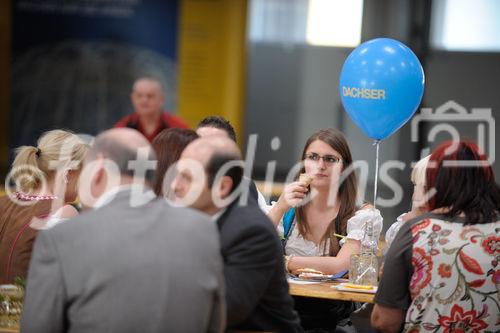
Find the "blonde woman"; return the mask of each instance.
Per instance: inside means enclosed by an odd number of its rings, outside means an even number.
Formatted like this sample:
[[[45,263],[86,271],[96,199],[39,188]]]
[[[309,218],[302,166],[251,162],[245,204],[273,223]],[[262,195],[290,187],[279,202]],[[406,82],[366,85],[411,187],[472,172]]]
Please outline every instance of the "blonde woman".
[[[412,198],[412,206],[411,211],[400,215],[387,231],[385,237],[385,246],[383,251],[384,255],[388,250],[391,244],[402,225],[407,221],[420,215],[427,211],[425,193],[425,178],[426,170],[430,155],[423,158],[416,163],[411,174],[411,180],[414,186]]]
[[[77,214],[77,210],[69,204],[77,198],[77,184],[82,164],[89,147],[77,136],[71,132],[60,130],[53,130],[45,133],[41,136],[36,147],[32,146],[23,146],[16,149],[16,155],[9,178],[15,185],[9,195],[0,197],[0,283],[12,283],[15,277],[26,277],[33,243],[39,230],[49,228]]]

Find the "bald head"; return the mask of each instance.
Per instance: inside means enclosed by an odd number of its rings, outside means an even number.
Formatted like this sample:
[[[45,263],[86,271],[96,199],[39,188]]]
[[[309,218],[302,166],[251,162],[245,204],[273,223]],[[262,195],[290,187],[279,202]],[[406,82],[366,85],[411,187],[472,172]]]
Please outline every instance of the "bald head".
[[[154,152],[146,138],[136,130],[125,128],[114,128],[106,131],[97,136],[92,146],[88,155],[88,160],[94,160],[98,155],[102,155],[116,164],[122,175],[130,176],[133,177],[134,171],[129,169],[129,161],[133,161],[137,160],[139,149],[144,149],[148,150],[148,160],[155,160],[156,158]],[[149,171],[146,175],[146,180],[151,183],[154,179],[154,173]]]
[[[205,172],[206,180],[202,193],[192,207],[199,209],[208,213],[213,213],[215,205],[210,191],[214,190],[223,198],[228,196],[240,185],[243,175],[243,163],[239,149],[235,143],[227,137],[219,136],[200,138],[190,143],[185,149],[181,155],[179,169],[180,174],[190,174],[190,176],[184,177],[177,177],[172,189],[178,198],[182,198],[196,185],[195,174],[192,172],[185,172],[185,167],[181,166],[184,162],[191,161],[198,162]]]
[[[106,142],[113,142],[121,144],[128,147],[132,149],[137,149],[141,147],[145,147],[149,146],[149,142],[147,140],[142,134],[135,130],[128,128],[115,128],[103,132],[96,137],[95,144],[101,141]]]
[[[136,80],[133,85],[132,90],[133,91],[141,90],[145,86],[152,87],[150,88],[156,90],[159,94],[163,94],[163,89],[161,83],[158,79],[150,77],[143,77]]]

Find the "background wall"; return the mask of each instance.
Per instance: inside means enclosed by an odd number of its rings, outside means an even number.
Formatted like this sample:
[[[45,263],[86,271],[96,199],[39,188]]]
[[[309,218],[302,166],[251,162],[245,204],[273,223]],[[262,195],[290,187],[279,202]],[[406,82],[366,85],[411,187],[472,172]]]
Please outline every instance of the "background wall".
[[[257,151],[255,174],[256,178],[264,178],[267,160],[278,160],[278,178],[283,180],[289,169],[299,158],[306,138],[319,128],[334,127],[344,132],[350,144],[355,160],[366,160],[369,165],[369,180],[365,198],[373,202],[373,189],[375,150],[370,139],[355,126],[342,107],[338,90],[338,80],[343,63],[352,49],[333,47],[321,47],[291,42],[257,42],[250,40],[248,47],[248,76],[246,115],[246,135],[258,133],[260,142]],[[445,52],[429,49],[430,1],[415,2],[390,0],[386,1],[364,1],[362,41],[378,37],[388,37],[397,39],[409,45],[420,58],[426,74],[425,93],[421,107],[436,108],[449,100],[453,100],[467,108],[476,107],[491,107],[494,119],[500,108],[500,101],[497,90],[500,85],[500,53]],[[411,142],[411,121],[399,131],[383,142],[380,149],[381,161],[396,160],[405,163],[405,170],[394,169],[388,173],[403,187],[404,197],[399,205],[382,209],[386,229],[399,214],[409,209],[413,187],[410,181],[411,162],[419,160],[421,148],[436,146],[425,139],[433,124],[423,124],[418,127],[420,134],[418,142]],[[456,124],[462,138],[477,138],[477,123],[471,122]],[[392,189],[380,183],[380,198],[389,199],[394,195]],[[282,144],[278,151],[273,151],[268,143],[274,135],[280,137]],[[449,135],[444,132],[438,135],[434,143],[450,139]],[[496,174],[500,176],[500,163],[496,162],[494,166]]]
[[[75,0],[70,2],[53,0],[36,1],[32,0],[12,1],[11,105],[9,127],[9,144],[11,148],[26,144],[34,144],[42,132],[56,128],[67,128],[79,133],[95,134],[110,127],[123,116],[133,111],[129,99],[132,84],[136,78],[146,75],[153,75],[162,81],[166,96],[166,109],[175,113],[177,92],[176,72],[178,0],[143,0],[119,2]]]
[[[0,15],[0,50],[3,50],[0,53],[0,130],[0,175],[6,173],[8,160],[8,124],[10,109],[10,58],[11,54],[10,50],[11,40],[11,15]],[[10,1],[0,1],[0,13],[10,13],[11,9],[11,5]]]
[[[0,12],[14,15],[0,15],[0,112],[0,153],[3,170],[7,165],[7,142],[10,137],[10,147],[33,142],[41,132],[51,128],[64,127],[93,134],[112,125],[119,117],[131,111],[129,92],[134,78],[142,74],[160,74],[165,80],[168,110],[176,111],[178,96],[185,107],[183,114],[193,126],[204,115],[221,114],[231,119],[239,131],[243,149],[249,134],[258,134],[254,173],[255,178],[263,180],[269,160],[277,163],[277,180],[283,181],[290,168],[298,159],[306,138],[319,128],[335,127],[343,131],[348,138],[355,159],[367,161],[369,169],[365,199],[372,201],[375,151],[371,141],[352,122],[343,109],[338,91],[338,79],[342,65],[352,48],[315,46],[304,42],[309,0],[215,0],[208,2],[181,0],[186,11],[179,15],[177,0],[161,1],[135,0],[132,12],[81,12],[43,12],[35,6],[46,2],[69,7],[67,2],[51,0],[0,1]],[[363,4],[361,41],[382,37],[396,38],[411,47],[422,62],[426,75],[425,92],[421,107],[436,109],[450,99],[468,109],[475,107],[491,108],[493,121],[500,108],[498,89],[500,82],[500,52],[455,52],[435,50],[430,46],[431,15],[433,4],[445,3],[428,0],[365,0]],[[411,141],[411,122],[381,145],[381,161],[397,160],[405,164],[404,170],[393,169],[388,174],[404,188],[404,198],[397,206],[382,208],[387,228],[399,214],[409,209],[412,190],[410,182],[411,162],[418,160],[422,150],[450,137],[444,132],[438,134],[434,142],[428,142],[427,137],[435,125],[431,123],[418,125],[419,138],[415,143]],[[281,41],[255,39],[251,29],[247,29],[246,55],[244,49],[245,19],[250,26],[259,23],[268,32],[279,36]],[[462,137],[477,138],[478,120],[472,115],[471,121],[454,124]],[[177,94],[177,28],[180,32],[181,94]],[[380,198],[391,199],[394,189],[380,183]],[[254,5],[258,2],[273,10],[261,12]],[[500,176],[500,165],[498,161],[494,165],[496,174]],[[278,137],[280,145],[271,145],[272,139]],[[96,3],[100,1],[82,1],[71,4]],[[488,130],[489,123],[482,121],[482,126]],[[185,24],[181,23],[179,17],[185,17]],[[277,23],[281,30],[274,30]]]

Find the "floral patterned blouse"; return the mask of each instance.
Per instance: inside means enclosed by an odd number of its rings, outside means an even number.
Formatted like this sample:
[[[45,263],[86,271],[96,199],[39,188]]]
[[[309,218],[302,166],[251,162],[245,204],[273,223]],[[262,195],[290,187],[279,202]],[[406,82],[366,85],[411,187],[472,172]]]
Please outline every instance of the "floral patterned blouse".
[[[404,327],[404,332],[500,332],[500,221],[485,224],[463,225],[464,219],[457,218],[452,221],[443,216],[429,213],[407,222],[401,228],[387,254],[383,275],[375,299],[376,303],[387,307],[407,309]]]

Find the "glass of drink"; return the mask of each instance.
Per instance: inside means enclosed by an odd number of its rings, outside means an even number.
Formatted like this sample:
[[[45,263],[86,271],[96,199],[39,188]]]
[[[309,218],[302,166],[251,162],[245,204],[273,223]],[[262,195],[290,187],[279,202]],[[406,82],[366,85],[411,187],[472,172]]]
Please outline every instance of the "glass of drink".
[[[377,286],[378,282],[378,258],[371,254],[361,254],[359,258],[358,268],[356,280],[355,284]]]
[[[358,278],[359,266],[360,262],[359,261],[360,255],[358,254],[352,254],[350,257],[349,277],[349,282],[353,284],[356,284],[357,276]]]
[[[15,285],[0,285],[0,328],[14,328],[19,327],[19,324],[22,310],[23,298],[24,294],[23,289]]]

